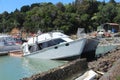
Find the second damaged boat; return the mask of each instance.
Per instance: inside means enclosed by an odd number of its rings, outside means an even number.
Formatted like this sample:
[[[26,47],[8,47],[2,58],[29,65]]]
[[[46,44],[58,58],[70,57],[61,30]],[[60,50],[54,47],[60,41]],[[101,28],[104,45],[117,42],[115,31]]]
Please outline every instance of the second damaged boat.
[[[84,48],[85,44],[87,40],[88,39],[84,38],[73,40],[66,35],[60,32],[50,32],[48,33],[44,33],[37,36],[29,39],[30,40],[22,45],[23,51],[23,56],[28,57],[38,58],[45,59],[67,59],[69,60],[74,59],[80,57],[81,54]]]
[[[87,40],[85,46],[81,55],[81,58],[87,58],[88,61],[91,60],[95,59],[96,55],[96,50],[99,43],[99,39],[95,37],[93,38],[89,37],[91,38],[87,38]]]
[[[21,51],[21,46],[16,44],[15,40],[14,39],[11,35],[4,34],[0,34],[0,55],[6,55],[11,52]]]
[[[96,50],[99,43],[99,39],[95,36],[93,36],[89,34],[89,35],[85,33],[84,28],[78,28],[77,34],[77,38],[81,38],[86,36],[87,40],[85,46],[81,55],[81,58],[87,58],[88,61],[95,59],[96,55]]]

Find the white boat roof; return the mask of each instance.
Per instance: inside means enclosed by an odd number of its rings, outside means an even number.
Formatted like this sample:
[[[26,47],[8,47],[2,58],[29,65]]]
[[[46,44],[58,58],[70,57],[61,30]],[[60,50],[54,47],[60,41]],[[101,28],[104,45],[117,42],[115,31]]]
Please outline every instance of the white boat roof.
[[[11,35],[4,34],[0,34],[0,38],[7,37],[11,37]]]
[[[28,40],[28,44],[32,44],[36,42],[36,41],[39,42],[43,42],[53,39],[62,38],[66,38],[70,37],[60,32],[50,32],[48,33],[44,33],[40,35],[37,36],[39,37],[35,36],[37,37],[33,37]],[[65,39],[71,41],[73,40],[71,39]]]

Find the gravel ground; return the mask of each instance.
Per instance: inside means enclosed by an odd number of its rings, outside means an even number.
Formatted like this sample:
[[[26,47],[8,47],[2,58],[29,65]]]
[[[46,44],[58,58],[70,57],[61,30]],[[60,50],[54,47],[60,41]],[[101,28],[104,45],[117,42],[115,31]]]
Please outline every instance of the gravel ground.
[[[99,58],[96,60],[89,62],[88,61],[88,65],[89,69],[91,69],[97,72],[97,71],[101,72],[106,73],[109,71],[112,66],[114,66],[115,62],[120,59],[120,47],[117,48],[117,49],[110,51],[112,52],[107,53],[103,56]],[[102,75],[99,75],[97,79],[98,80]]]

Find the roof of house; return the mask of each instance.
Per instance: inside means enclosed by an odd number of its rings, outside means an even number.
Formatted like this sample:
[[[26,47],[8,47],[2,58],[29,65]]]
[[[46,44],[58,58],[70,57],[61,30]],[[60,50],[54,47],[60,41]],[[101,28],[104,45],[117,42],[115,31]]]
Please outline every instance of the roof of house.
[[[107,24],[114,26],[119,26],[119,24],[115,23],[104,23]]]

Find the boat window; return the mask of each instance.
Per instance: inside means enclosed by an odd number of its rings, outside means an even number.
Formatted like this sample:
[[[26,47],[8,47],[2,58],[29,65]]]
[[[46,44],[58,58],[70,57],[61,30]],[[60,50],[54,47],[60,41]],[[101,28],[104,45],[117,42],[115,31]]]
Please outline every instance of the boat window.
[[[14,40],[10,37],[6,37],[5,40],[7,41],[11,41]]]
[[[61,39],[56,39],[54,40],[55,44],[60,44],[58,43],[67,42],[65,40]]]
[[[11,45],[15,45],[14,39],[11,37],[5,37],[4,40],[4,44],[10,46]]]
[[[44,42],[43,44],[42,42],[42,48],[44,48],[48,47],[48,42]]]
[[[48,42],[48,47],[51,46],[53,46],[57,44],[53,41],[55,40],[51,40],[49,41]]]
[[[39,48],[37,44],[29,46],[29,50],[30,52],[34,52],[39,50]]]

